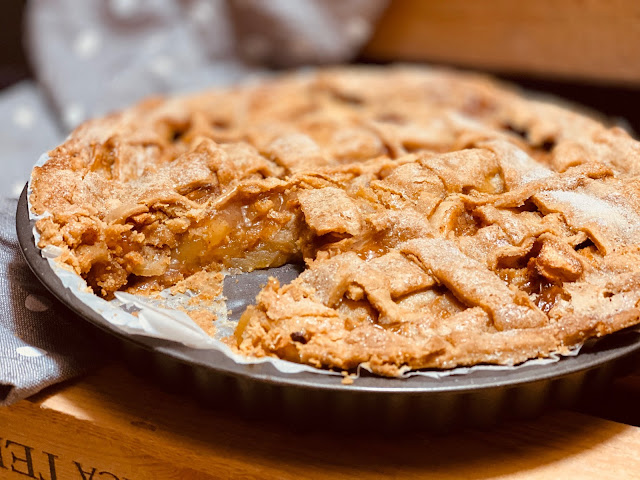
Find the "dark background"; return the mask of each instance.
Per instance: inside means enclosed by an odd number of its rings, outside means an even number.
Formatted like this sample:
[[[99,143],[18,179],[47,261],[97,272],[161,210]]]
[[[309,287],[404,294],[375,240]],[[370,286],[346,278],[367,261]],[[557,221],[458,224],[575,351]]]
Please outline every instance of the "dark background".
[[[31,75],[30,70],[23,47],[22,35],[23,25],[23,13],[26,0],[3,0],[0,15],[0,89],[8,86],[22,79],[28,78]]]
[[[596,85],[555,80],[537,79],[511,75],[502,77],[515,82],[529,89],[548,92],[591,107],[617,119],[623,119],[633,131],[640,132],[640,89],[627,87]],[[27,0],[3,0],[2,5],[2,12],[0,16],[0,89],[11,85],[21,80],[32,77],[33,74],[27,59],[24,46],[24,8]],[[375,61],[375,59],[369,59],[361,58],[360,61]]]

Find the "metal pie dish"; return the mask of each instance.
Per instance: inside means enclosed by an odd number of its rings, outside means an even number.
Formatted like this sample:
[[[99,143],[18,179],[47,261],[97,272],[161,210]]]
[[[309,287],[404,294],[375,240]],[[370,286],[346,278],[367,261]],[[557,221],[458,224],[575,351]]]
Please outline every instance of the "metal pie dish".
[[[447,431],[459,426],[487,426],[506,418],[522,418],[535,416],[552,407],[575,405],[584,396],[597,394],[616,376],[626,373],[636,366],[640,358],[640,331],[628,329],[608,336],[592,345],[585,345],[577,356],[564,357],[555,363],[543,365],[525,365],[508,370],[483,370],[440,378],[417,376],[398,379],[362,374],[350,385],[343,384],[340,377],[303,372],[294,374],[281,372],[268,363],[254,364],[238,364],[218,350],[194,349],[178,343],[124,333],[81,301],[65,287],[35,244],[33,232],[35,222],[29,219],[26,185],[18,202],[16,217],[17,236],[24,258],[35,275],[54,296],[81,318],[120,340],[121,353],[127,364],[134,372],[153,378],[172,390],[191,393],[208,405],[232,407],[247,416],[269,417],[284,421],[296,427],[391,430],[420,429]],[[247,274],[247,282],[252,283],[251,274]]]

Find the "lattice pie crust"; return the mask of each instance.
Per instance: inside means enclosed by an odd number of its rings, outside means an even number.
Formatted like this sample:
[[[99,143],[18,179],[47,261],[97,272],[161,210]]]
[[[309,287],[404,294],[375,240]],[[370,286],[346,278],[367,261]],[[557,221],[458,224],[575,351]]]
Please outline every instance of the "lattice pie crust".
[[[305,261],[306,270],[289,286],[270,281],[242,317],[232,343],[242,353],[255,356],[270,355],[323,368],[352,369],[363,363],[378,374],[394,376],[408,369],[445,368],[482,363],[513,364],[548,354],[640,322],[640,144],[621,130],[555,104],[525,98],[521,93],[481,76],[421,68],[389,68],[342,68],[287,75],[261,84],[214,91],[181,98],[152,99],[120,113],[86,123],[49,154],[51,160],[33,171],[31,204],[37,214],[51,213],[38,222],[41,248],[51,244],[64,250],[61,259],[85,279],[96,294],[109,299],[117,289],[146,294],[198,278],[217,283],[223,276],[202,274],[232,269],[249,270]]]

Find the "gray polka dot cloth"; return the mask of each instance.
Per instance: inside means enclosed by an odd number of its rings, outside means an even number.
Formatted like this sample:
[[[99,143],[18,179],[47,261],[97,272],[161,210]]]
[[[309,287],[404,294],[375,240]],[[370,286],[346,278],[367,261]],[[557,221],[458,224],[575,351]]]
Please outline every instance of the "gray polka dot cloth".
[[[101,362],[106,355],[99,335],[86,323],[74,316],[41,286],[21,257],[15,234],[15,212],[18,197],[33,165],[41,153],[61,142],[68,131],[86,119],[123,107],[151,94],[189,91],[227,83],[261,74],[266,67],[287,67],[311,64],[344,62],[351,59],[368,38],[376,21],[387,5],[385,0],[194,0],[31,0],[27,5],[27,44],[35,78],[0,93],[0,160],[2,164],[0,208],[0,405],[11,403],[35,393],[47,386],[72,377]]]

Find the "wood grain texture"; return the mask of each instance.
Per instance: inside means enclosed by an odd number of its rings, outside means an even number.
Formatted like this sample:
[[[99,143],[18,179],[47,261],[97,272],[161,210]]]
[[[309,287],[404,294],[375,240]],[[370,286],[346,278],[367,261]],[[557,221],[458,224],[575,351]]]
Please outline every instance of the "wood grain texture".
[[[383,17],[364,53],[366,57],[378,60],[417,60],[457,65],[510,73],[520,73],[640,86],[640,3],[633,0],[541,0],[526,2],[503,0],[468,1],[464,0],[394,0]]]
[[[509,423],[490,431],[466,431],[442,437],[419,434],[400,436],[294,432],[278,425],[248,421],[226,412],[206,409],[185,397],[166,393],[127,372],[121,365],[113,365],[96,373],[0,411],[0,478],[10,480],[29,477],[12,471],[12,467],[25,471],[27,463],[12,460],[12,453],[18,459],[26,457],[24,448],[11,444],[7,447],[7,440],[30,447],[35,478],[51,479],[47,453],[58,456],[54,461],[58,479],[78,479],[109,480],[244,478],[273,479],[315,478],[546,479],[568,478],[599,479],[639,478],[640,473],[640,428],[566,411],[553,412],[536,421]],[[80,475],[78,464],[85,473]]]

